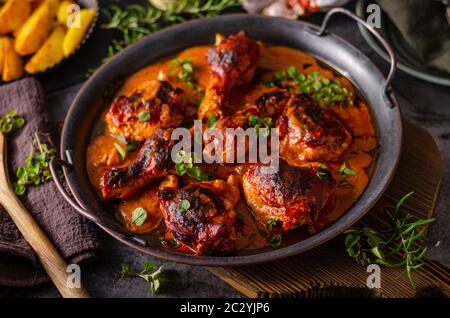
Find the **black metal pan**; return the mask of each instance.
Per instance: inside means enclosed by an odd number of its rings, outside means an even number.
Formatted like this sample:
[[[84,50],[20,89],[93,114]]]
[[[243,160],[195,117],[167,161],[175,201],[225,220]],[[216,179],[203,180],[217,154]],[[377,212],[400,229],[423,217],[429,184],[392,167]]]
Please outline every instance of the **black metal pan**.
[[[244,265],[272,261],[301,253],[322,244],[340,234],[366,214],[385,191],[393,176],[399,160],[402,138],[402,125],[399,107],[389,85],[395,71],[395,57],[387,43],[365,22],[347,10],[338,8],[331,11],[327,14],[320,28],[304,22],[250,15],[228,15],[198,20],[166,29],[149,36],[126,49],[100,68],[84,85],[76,97],[68,113],[63,130],[60,148],[62,160],[52,161],[52,172],[55,173],[58,165],[62,165],[71,194],[65,192],[58,178],[54,178],[67,201],[80,213],[97,224],[109,234],[126,244],[145,253],[167,260],[196,265],[219,266]],[[339,219],[329,227],[305,240],[282,248],[249,255],[221,256],[217,255],[203,256],[184,255],[155,245],[147,245],[141,237],[130,233],[114,218],[113,214],[99,197],[89,181],[86,168],[86,151],[95,124],[105,107],[107,102],[126,78],[147,65],[190,47],[214,42],[215,33],[231,34],[245,29],[250,37],[267,43],[292,47],[306,52],[327,64],[348,78],[360,92],[370,108],[380,147],[372,178],[366,190],[357,202]],[[330,17],[338,13],[344,14],[368,28],[380,41],[390,54],[391,66],[389,74],[386,78],[365,55],[346,41],[325,31]]]

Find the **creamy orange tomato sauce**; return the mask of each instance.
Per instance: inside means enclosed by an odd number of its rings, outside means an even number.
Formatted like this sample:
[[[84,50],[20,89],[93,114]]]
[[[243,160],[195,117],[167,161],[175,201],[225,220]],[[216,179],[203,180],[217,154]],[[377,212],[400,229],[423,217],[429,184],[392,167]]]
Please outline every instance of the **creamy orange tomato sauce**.
[[[360,196],[368,184],[374,150],[377,145],[375,134],[368,109],[362,101],[356,98],[355,104],[347,107],[332,106],[331,108],[351,132],[353,136],[353,143],[339,163],[328,163],[328,167],[339,186],[331,204],[331,208],[321,214],[319,221],[305,229],[294,230],[285,237],[284,244],[295,241],[319,231],[328,226],[343,214]],[[117,203],[117,214],[128,229],[132,232],[141,234],[148,232],[161,226],[163,218],[158,208],[158,202],[156,195],[158,184],[152,184],[135,198]],[[307,73],[317,71],[327,78],[339,80],[342,85],[353,91],[352,85],[344,78],[325,68],[312,57],[306,54],[290,48],[273,46],[274,47],[262,47],[261,52],[260,68],[269,78],[276,70],[285,70],[291,66],[295,66],[300,72]],[[103,172],[107,169],[128,165],[135,157],[135,153],[127,156],[126,161],[121,160],[113,143],[121,143],[104,129],[92,141],[87,151],[87,168],[92,183],[98,190],[99,180]],[[264,232],[264,226],[255,221],[242,198],[237,207],[237,211],[243,224],[237,239],[237,250],[250,250],[262,248],[267,245]],[[168,65],[172,57],[144,68],[129,78],[124,84],[116,96],[128,95],[141,87],[147,86],[158,78],[158,74],[162,71],[167,75],[174,68]],[[194,66],[194,77],[199,86],[206,88],[209,81],[209,67],[206,60],[206,53],[210,46],[203,46],[188,49],[180,53],[176,58],[182,59],[189,58]],[[257,84],[252,87],[234,91],[231,98],[233,106],[240,110],[246,103],[251,103],[267,89],[263,84]],[[206,171],[212,171],[216,177],[224,178],[232,172],[240,174],[245,170],[245,166],[234,167],[214,165],[210,167],[201,167]],[[182,88],[190,102],[195,103],[203,94],[188,88],[183,81],[179,80],[175,75],[167,80],[172,86]],[[131,213],[138,207],[144,207],[148,212],[148,218],[142,226],[136,226],[131,220]],[[344,176],[338,171],[343,160],[349,168],[356,171],[356,176]]]

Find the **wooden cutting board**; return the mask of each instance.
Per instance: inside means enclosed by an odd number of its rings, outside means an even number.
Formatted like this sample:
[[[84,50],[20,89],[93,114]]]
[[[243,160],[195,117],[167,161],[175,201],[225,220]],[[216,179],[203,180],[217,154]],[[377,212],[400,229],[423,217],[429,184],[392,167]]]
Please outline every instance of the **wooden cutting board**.
[[[252,266],[207,268],[213,273],[246,296],[251,297],[306,297],[310,298],[321,297],[413,297],[417,291],[435,291],[429,286],[438,286],[440,291],[448,294],[450,283],[449,269],[443,265],[433,261],[426,260],[423,268],[413,274],[416,290],[412,288],[407,278],[401,275],[403,270],[381,267],[381,288],[369,290],[366,286],[367,277],[371,274],[366,272],[366,268],[357,264],[346,252],[342,235],[321,246],[305,253],[280,261]],[[423,128],[408,121],[404,121],[404,142],[399,168],[389,188],[373,209],[359,223],[379,230],[386,229],[389,223],[383,211],[392,208],[398,200],[411,190],[415,192],[403,206],[401,210],[422,218],[427,218],[432,216],[439,190],[442,171],[442,158],[432,136]]]

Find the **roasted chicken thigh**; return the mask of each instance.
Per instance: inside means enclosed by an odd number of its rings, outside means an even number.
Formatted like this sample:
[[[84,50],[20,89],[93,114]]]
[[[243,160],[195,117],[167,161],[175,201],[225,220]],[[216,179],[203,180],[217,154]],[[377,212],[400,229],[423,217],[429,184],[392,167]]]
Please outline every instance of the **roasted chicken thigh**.
[[[259,46],[256,42],[248,38],[245,32],[241,32],[230,36],[219,43],[213,48],[208,51],[207,60],[211,67],[211,79],[205,93],[205,97],[199,108],[198,115],[199,119],[203,120],[213,116],[223,116],[225,112],[228,95],[234,87],[242,85],[249,84],[253,78],[259,62],[260,53]]]
[[[260,163],[251,166],[243,176],[243,190],[246,202],[257,219],[264,224],[279,224],[285,232],[305,224],[311,223],[312,218],[316,217],[329,200],[334,191],[334,181],[331,176],[331,174],[327,174],[327,178],[319,178],[317,175],[317,168],[313,167],[294,167],[289,165],[285,162],[281,161],[278,171],[270,174],[262,169],[266,167]]]
[[[295,95],[289,102],[277,122],[280,136],[280,157],[287,161],[290,165],[302,165],[309,162],[316,161],[331,161],[338,160],[350,146],[352,140],[352,136],[346,128],[336,116],[328,109],[321,106],[310,97],[306,95]]]
[[[199,182],[193,182],[182,188],[170,187],[164,187],[159,191],[160,206],[164,216],[166,227],[173,235],[177,240],[190,247],[193,252],[198,255],[205,254],[214,251],[233,248],[236,235],[235,223],[236,215],[234,208],[240,197],[238,185],[232,176],[226,181],[219,179],[213,181]]]
[[[183,110],[185,107],[183,99],[183,90],[179,88],[173,88],[168,82],[152,81],[144,87],[137,90],[130,96],[123,95],[118,97],[113,101],[105,118],[109,131],[115,135],[120,135],[128,139],[132,139],[138,141],[142,141],[149,137],[159,128],[176,127],[183,123],[184,119]]]
[[[128,166],[123,168],[113,168],[105,172],[100,181],[100,188],[103,195],[104,199],[119,198],[123,199],[132,197],[142,188],[154,180],[158,179],[167,175],[173,168],[173,162],[171,158],[171,151],[175,141],[171,140],[171,135],[172,129],[158,129],[151,137],[147,138],[139,152],[135,161]]]

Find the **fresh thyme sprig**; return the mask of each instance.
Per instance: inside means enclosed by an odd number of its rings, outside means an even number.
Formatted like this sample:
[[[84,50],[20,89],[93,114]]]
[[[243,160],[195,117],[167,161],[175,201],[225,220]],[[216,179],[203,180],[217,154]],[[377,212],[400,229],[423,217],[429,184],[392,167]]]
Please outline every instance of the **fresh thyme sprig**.
[[[240,5],[240,0],[177,0],[179,1],[174,1],[164,10],[171,14],[189,14],[196,15],[200,18],[202,17],[215,15],[219,14],[223,11],[231,7]]]
[[[172,3],[166,10],[161,10],[150,4],[145,6],[134,4],[122,8],[116,5],[112,5],[102,11],[108,20],[107,24],[103,25],[103,29],[109,29],[118,30],[121,34],[123,38],[113,41],[109,47],[105,61],[129,45],[134,43],[144,37],[163,28],[192,19],[218,15],[225,10],[240,5],[240,0],[183,0]]]
[[[25,167],[19,166],[17,169],[16,174],[17,180],[14,184],[14,190],[17,195],[24,195],[28,187],[32,185],[37,186],[44,183],[52,177],[49,168],[49,163],[56,155],[56,148],[52,145],[48,135],[35,133],[30,145],[30,154],[25,160]],[[43,139],[47,142],[42,142]]]
[[[22,127],[25,123],[25,119],[22,117],[17,115],[17,111],[16,110],[12,110],[7,112],[0,118],[0,132],[5,134],[9,133],[14,129],[18,129]]]
[[[121,273],[122,277],[139,277],[150,283],[150,288],[153,294],[158,294],[160,287],[160,279],[163,272],[163,266],[159,267],[153,262],[146,262],[142,271],[138,272],[131,269],[129,265],[122,265]]]
[[[392,228],[387,236],[369,227],[356,228],[352,228],[346,231],[345,244],[348,255],[356,260],[359,264],[364,265],[375,263],[394,268],[404,267],[402,274],[407,276],[413,288],[415,288],[414,281],[412,275],[413,271],[419,269],[424,265],[423,261],[427,248],[422,246],[426,238],[424,235],[428,224],[432,223],[435,219],[418,219],[408,213],[400,215],[399,210],[402,205],[414,192],[410,192],[400,199],[394,208],[392,212],[386,211],[389,218],[392,223]]]

